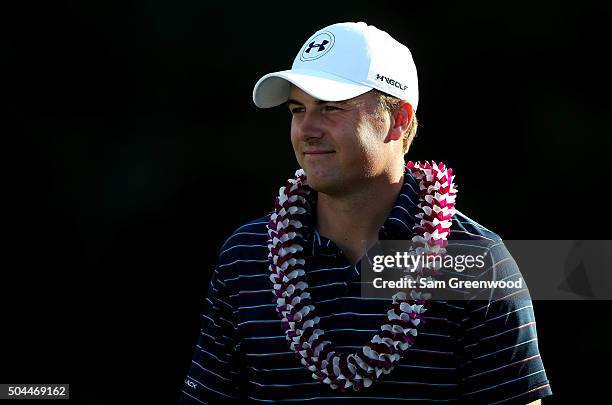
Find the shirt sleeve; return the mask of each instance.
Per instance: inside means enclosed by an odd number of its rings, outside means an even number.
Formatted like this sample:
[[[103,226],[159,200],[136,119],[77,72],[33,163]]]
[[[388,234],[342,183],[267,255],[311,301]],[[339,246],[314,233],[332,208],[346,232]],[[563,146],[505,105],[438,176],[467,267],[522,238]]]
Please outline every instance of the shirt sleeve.
[[[239,398],[239,377],[240,373],[239,348],[239,341],[234,313],[227,288],[220,278],[218,266],[213,271],[207,293],[204,299],[204,306],[201,317],[201,329],[195,347],[190,367],[181,390],[179,404],[200,404],[217,403]]]
[[[526,404],[552,394],[538,346],[534,306],[524,279],[521,287],[515,288],[488,290],[471,290],[474,292],[465,304],[466,311],[462,324],[463,337],[459,383],[461,402],[469,403],[508,404]],[[490,247],[490,266],[477,278],[485,280],[522,280],[522,275],[516,263],[503,243],[499,242]]]

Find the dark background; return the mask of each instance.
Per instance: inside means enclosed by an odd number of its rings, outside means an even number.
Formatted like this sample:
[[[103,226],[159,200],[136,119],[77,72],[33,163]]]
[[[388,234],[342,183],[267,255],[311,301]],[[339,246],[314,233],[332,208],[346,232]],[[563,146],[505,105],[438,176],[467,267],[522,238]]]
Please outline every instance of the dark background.
[[[458,209],[506,239],[608,239],[611,222],[607,199],[611,135],[609,2],[514,1],[502,4],[481,0],[466,2],[286,2],[270,3],[200,2],[25,2],[0,14],[3,78],[4,120],[4,229],[1,307],[0,383],[70,383],[73,403],[176,402],[198,333],[201,303],[219,247],[236,227],[269,211],[278,188],[297,168],[289,138],[290,114],[283,108],[259,111],[251,102],[252,87],[264,73],[289,68],[304,40],[318,29],[335,22],[362,20],[384,29],[411,49],[419,72],[420,100],[417,114],[422,124],[407,159],[443,161],[454,168],[459,189]],[[609,397],[603,371],[612,357],[609,320],[610,302],[536,302],[535,307],[541,353],[554,394],[546,403]]]

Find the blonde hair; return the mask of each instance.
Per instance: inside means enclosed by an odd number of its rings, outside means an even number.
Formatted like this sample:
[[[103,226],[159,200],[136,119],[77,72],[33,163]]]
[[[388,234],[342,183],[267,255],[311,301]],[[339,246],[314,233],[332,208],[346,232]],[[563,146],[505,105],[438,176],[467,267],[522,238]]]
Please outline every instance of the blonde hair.
[[[399,112],[403,100],[387,94],[374,88],[372,91],[378,97],[378,106],[380,112],[386,112],[390,114],[392,118]],[[406,154],[412,142],[416,136],[418,121],[415,113],[414,112],[412,118],[407,130],[404,134],[403,139],[403,154]]]

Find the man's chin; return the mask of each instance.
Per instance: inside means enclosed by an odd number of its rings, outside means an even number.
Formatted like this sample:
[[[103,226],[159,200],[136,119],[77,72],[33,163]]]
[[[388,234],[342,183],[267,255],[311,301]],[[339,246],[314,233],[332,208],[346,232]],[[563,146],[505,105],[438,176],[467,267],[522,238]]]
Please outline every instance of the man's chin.
[[[317,192],[332,195],[338,194],[341,190],[341,183],[335,179],[322,178],[314,175],[312,177],[308,177],[308,184],[310,188]]]

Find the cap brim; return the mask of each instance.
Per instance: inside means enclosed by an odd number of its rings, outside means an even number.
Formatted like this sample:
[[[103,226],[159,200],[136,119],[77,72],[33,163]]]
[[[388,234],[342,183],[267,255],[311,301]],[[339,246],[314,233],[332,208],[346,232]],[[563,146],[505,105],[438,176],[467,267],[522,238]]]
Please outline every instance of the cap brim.
[[[311,70],[300,69],[298,70],[289,70],[272,73],[265,75],[256,83],[253,93],[253,100],[256,106],[263,108],[268,108],[277,106],[287,101],[290,90],[290,84],[293,84],[311,96],[319,100],[326,101],[337,101],[346,100],[361,95],[372,89],[372,87],[356,83],[338,76],[324,72]]]

